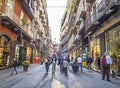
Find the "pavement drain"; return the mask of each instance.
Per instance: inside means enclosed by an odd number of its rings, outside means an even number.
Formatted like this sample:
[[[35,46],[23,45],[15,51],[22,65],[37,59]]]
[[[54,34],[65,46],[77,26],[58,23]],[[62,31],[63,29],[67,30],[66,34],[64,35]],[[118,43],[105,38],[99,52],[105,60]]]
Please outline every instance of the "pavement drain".
[[[59,81],[54,78],[51,85],[51,88],[59,88],[57,87],[62,88],[66,88],[65,85],[61,84],[60,81]]]

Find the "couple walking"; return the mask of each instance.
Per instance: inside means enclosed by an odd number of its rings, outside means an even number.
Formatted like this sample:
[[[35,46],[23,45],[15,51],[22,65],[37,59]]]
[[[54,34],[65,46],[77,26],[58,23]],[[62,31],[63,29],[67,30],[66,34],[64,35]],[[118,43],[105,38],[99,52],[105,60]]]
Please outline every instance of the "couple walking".
[[[46,58],[45,61],[46,74],[48,74],[49,70],[49,67],[51,63],[52,65],[52,74],[55,74],[56,65],[57,59],[55,54],[54,53],[51,59],[50,58]]]

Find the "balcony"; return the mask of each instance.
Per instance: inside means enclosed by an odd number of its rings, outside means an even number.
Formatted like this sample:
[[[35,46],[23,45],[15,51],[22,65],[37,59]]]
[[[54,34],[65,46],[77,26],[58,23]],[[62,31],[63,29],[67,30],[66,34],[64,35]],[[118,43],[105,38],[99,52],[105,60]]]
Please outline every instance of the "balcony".
[[[83,35],[85,30],[84,21],[82,21],[79,28],[78,33],[82,35]]]
[[[82,11],[80,15],[80,18],[86,19],[86,11]]]
[[[90,19],[87,19],[86,23],[85,21],[85,30],[86,32],[91,31],[88,29],[91,29],[94,25],[95,27],[95,24],[97,20],[96,16],[96,12],[95,12],[88,18]]]
[[[92,3],[96,0],[86,0],[87,3]]]
[[[81,3],[82,6],[79,6],[79,17],[85,19],[86,18],[86,14],[85,5],[84,7]]]
[[[75,26],[79,26],[81,22],[80,13],[80,7],[78,7],[76,16],[75,21]]]
[[[116,13],[117,13],[117,12],[120,8],[119,9],[120,5],[120,1],[118,0],[102,0],[96,9],[96,12],[93,12],[93,13],[86,22],[85,25],[85,27],[86,33],[90,31],[95,30],[96,27],[104,22],[108,19],[110,18],[108,17],[110,17]]]
[[[74,42],[73,40],[73,44],[79,44],[80,40],[80,35],[78,33],[75,37]]]
[[[81,0],[76,0],[76,5],[79,5],[80,1]]]
[[[9,26],[11,29],[11,30],[15,31],[19,33],[20,32],[22,32],[25,37],[26,35],[26,37],[31,39],[32,38],[31,33],[30,31],[28,34],[28,30],[29,30],[27,26],[28,25],[22,25],[21,23],[21,19],[12,11],[14,10],[12,10],[8,7],[4,5],[5,6],[0,7],[2,8],[0,11],[0,17],[2,24]],[[29,33],[30,33],[30,34],[29,35]]]
[[[98,21],[102,23],[115,13],[120,9],[119,6],[120,8],[120,1],[118,0],[102,0],[100,4],[98,5],[97,10],[97,17]]]
[[[21,5],[24,10],[26,13],[30,18],[31,19],[33,20],[34,18],[33,9],[32,4],[33,6],[33,2],[34,4],[33,0],[31,0],[31,3],[28,2],[27,0],[20,0]],[[30,4],[31,4],[31,6],[29,5]]]

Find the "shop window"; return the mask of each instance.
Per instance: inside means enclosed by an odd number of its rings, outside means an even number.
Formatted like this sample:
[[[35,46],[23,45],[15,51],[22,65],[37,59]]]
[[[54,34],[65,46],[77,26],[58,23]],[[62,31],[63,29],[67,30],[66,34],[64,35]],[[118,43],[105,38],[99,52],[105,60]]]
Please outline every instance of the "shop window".
[[[8,63],[7,62],[7,57],[10,56],[10,51],[11,41],[9,37],[5,35],[1,35],[0,38],[0,67],[3,66],[1,67],[6,67]]]

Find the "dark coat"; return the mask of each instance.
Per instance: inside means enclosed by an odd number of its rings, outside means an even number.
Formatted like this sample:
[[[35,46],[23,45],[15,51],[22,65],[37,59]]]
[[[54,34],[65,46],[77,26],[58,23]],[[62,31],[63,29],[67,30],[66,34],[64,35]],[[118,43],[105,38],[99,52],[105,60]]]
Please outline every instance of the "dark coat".
[[[18,66],[17,61],[14,60],[12,64],[12,67],[17,67]]]
[[[87,64],[90,63],[90,65],[93,61],[93,58],[89,57],[87,59]]]

